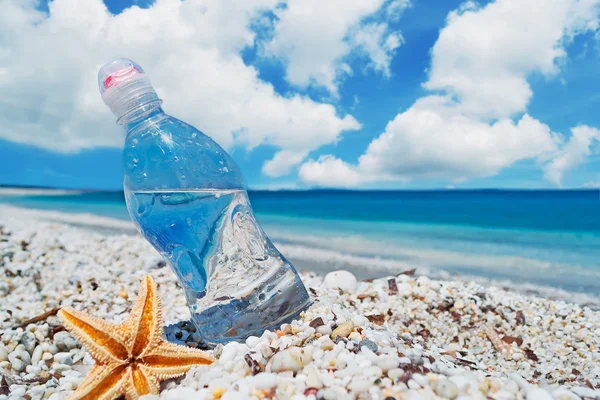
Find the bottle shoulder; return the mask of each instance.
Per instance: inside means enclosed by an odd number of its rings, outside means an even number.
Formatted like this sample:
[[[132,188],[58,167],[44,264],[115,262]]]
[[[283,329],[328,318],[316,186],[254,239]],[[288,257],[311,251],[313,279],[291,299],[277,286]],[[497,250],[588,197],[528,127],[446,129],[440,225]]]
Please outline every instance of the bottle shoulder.
[[[244,189],[244,184],[242,174],[231,156],[213,140],[196,128],[174,117],[164,114],[155,120],[129,133],[126,139],[124,150],[125,187],[132,190],[199,189]]]

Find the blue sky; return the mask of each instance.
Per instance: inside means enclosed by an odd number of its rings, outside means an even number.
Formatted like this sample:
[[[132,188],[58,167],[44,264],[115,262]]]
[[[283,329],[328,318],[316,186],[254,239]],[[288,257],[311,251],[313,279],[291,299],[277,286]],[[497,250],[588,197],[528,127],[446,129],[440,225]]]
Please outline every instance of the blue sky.
[[[540,25],[549,25],[523,49],[544,49],[527,60],[528,54],[505,48],[495,32],[476,30],[486,19],[507,18],[508,24],[519,24],[519,7],[507,5],[508,15],[484,1],[476,5],[459,1],[403,1],[400,18],[385,14],[394,1],[381,1],[347,18],[349,23],[339,41],[328,48],[314,44],[314,53],[350,48],[339,57],[314,61],[318,68],[304,67],[292,50],[312,42],[294,37],[303,34],[293,23],[293,3],[270,8],[263,3],[247,24],[256,36],[251,43],[214,45],[220,53],[239,57],[245,66],[256,69],[260,85],[273,87],[278,105],[297,95],[312,101],[298,118],[312,119],[312,106],[329,104],[335,108],[321,125],[338,124],[347,115],[357,123],[345,119],[345,128],[319,134],[331,138],[319,144],[287,144],[294,141],[281,134],[277,139],[259,136],[264,126],[243,120],[261,117],[246,113],[239,124],[250,127],[252,138],[237,139],[216,121],[193,120],[194,104],[186,104],[187,110],[176,102],[177,89],[166,87],[163,93],[165,111],[192,123],[212,137],[211,126],[218,131],[214,138],[228,149],[240,166],[251,188],[300,188],[316,186],[338,186],[364,188],[467,188],[500,187],[538,188],[595,186],[600,183],[600,137],[596,129],[600,127],[600,36],[597,25],[599,4],[584,10],[576,0],[564,0],[563,14],[581,13],[577,22],[570,22],[558,14],[540,14]],[[121,151],[112,117],[95,103],[84,109],[85,100],[98,96],[87,83],[62,89],[60,80],[49,84],[56,93],[87,91],[77,100],[65,99],[65,116],[58,107],[56,118],[76,118],[68,124],[46,117],[42,108],[52,104],[52,96],[26,106],[30,113],[21,118],[8,103],[32,92],[17,79],[9,84],[16,96],[0,98],[1,122],[11,132],[0,136],[0,184],[105,189],[121,188]],[[68,26],[70,22],[59,11],[73,0],[55,0],[54,4],[37,4],[38,20],[31,24],[31,41],[40,33],[40,21]],[[121,21],[110,15],[102,23],[122,23],[132,10],[146,16],[156,8],[151,1],[104,1],[109,14],[123,14]],[[281,150],[303,155],[295,165],[282,167],[287,172],[275,175],[264,165]],[[473,42],[487,35],[490,43],[498,39],[499,59],[488,67],[499,71],[488,74],[479,67],[487,64],[485,43]],[[152,74],[154,64],[147,65],[139,61],[156,83],[160,94],[162,76],[188,73],[157,64],[156,80]],[[359,40],[374,32],[366,27],[386,26],[374,52]],[[90,127],[101,125],[111,132],[110,138],[84,141]],[[440,114],[440,126],[422,125],[424,117]],[[496,109],[522,87],[529,87],[530,95],[518,95],[505,106]],[[471,135],[488,135],[477,148],[470,149],[474,139],[463,139]],[[386,37],[402,37],[398,46],[386,50]],[[467,83],[455,77],[457,65],[463,65]],[[447,151],[458,154],[453,159],[435,146],[446,140]],[[67,139],[50,139],[55,130],[68,131]],[[431,106],[434,96],[443,96],[449,104]],[[82,10],[91,20],[103,7]],[[319,74],[327,66],[334,74],[332,80]],[[499,87],[481,96],[476,87]],[[514,130],[514,139],[505,139],[503,129]],[[40,55],[39,66],[53,61]],[[166,59],[170,58],[168,45],[160,54]],[[499,92],[515,82],[515,91]],[[528,29],[523,37],[514,40],[530,41]],[[246,40],[242,32],[231,41]],[[194,96],[199,108],[206,100]],[[507,75],[506,85],[495,77]],[[383,149],[369,144],[386,142]],[[0,67],[0,93],[4,81]],[[499,120],[508,124],[491,128]],[[580,127],[574,139],[571,129]],[[289,133],[303,136],[302,129]],[[475,110],[472,104],[487,104]],[[204,92],[200,81],[197,91]]]

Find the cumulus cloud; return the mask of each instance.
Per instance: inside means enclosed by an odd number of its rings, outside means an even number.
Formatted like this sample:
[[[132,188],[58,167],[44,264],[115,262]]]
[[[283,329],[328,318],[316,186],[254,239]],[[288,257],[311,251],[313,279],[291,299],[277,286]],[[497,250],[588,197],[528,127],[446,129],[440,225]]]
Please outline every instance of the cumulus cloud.
[[[459,182],[473,178],[492,176],[519,160],[534,159],[542,166],[546,165],[546,177],[554,183],[559,183],[564,171],[582,161],[586,153],[583,149],[586,135],[575,128],[573,141],[563,148],[565,139],[525,112],[533,92],[526,79],[533,74],[554,77],[566,56],[565,47],[576,35],[598,30],[600,0],[497,0],[482,8],[469,1],[450,14],[432,50],[431,66],[425,88],[436,93],[420,98],[408,109],[395,117],[380,136],[372,141],[355,166],[331,157],[306,162],[307,171],[321,171],[321,174],[301,174],[300,178],[306,183],[318,185],[335,185],[336,179],[318,164],[336,164],[340,170],[351,171],[357,181],[407,180],[418,178],[444,179]]]
[[[302,88],[312,84],[324,87],[333,94],[337,93],[338,86],[343,77],[354,72],[350,66],[345,62],[345,58],[353,52],[366,57],[370,67],[388,76],[390,60],[402,42],[402,37],[399,32],[395,32],[390,29],[387,22],[369,22],[369,18],[376,14],[385,20],[396,20],[404,9],[410,4],[408,0],[356,0],[352,1],[342,0],[288,0],[285,7],[278,8],[275,12],[277,18],[270,41],[264,45],[265,55],[277,57],[285,61],[287,81]]]
[[[303,164],[299,171],[299,176],[303,181],[325,186],[352,187],[369,180],[365,175],[358,172],[356,168],[330,155],[321,156],[317,161],[310,160]]]
[[[283,150],[284,151],[277,152],[272,159],[264,163],[262,169],[262,173],[267,176],[275,177],[288,174],[294,166],[298,165],[306,157],[307,153],[302,151],[298,152]]]
[[[557,186],[561,186],[563,178],[566,172],[572,169],[583,162],[591,153],[591,148],[594,141],[600,141],[600,130],[587,126],[584,125],[575,127],[571,131],[571,136],[567,144],[561,150],[558,155],[549,162],[544,168],[544,175],[547,180]]]
[[[30,144],[62,152],[75,152],[84,148],[100,146],[120,147],[124,136],[100,98],[96,84],[96,72],[102,64],[116,57],[131,57],[146,69],[164,103],[165,110],[205,131],[225,147],[240,145],[250,149],[263,144],[272,145],[284,154],[293,153],[283,164],[279,155],[264,167],[270,175],[278,175],[275,166],[282,166],[287,171],[310,151],[337,140],[342,131],[359,129],[360,125],[351,115],[339,115],[332,105],[317,102],[299,94],[283,96],[277,93],[270,84],[261,80],[256,69],[243,62],[239,51],[256,43],[256,33],[249,27],[266,12],[280,6],[282,0],[210,0],[200,1],[158,0],[148,9],[132,7],[117,15],[110,14],[101,0],[55,0],[49,3],[49,13],[38,11],[34,0],[4,0],[0,17],[0,137],[17,142]]]

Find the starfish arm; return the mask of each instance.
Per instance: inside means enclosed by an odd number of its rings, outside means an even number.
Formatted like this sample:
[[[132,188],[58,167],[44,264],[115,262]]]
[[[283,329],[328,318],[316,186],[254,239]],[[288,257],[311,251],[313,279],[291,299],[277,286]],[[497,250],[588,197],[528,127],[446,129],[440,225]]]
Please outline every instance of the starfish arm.
[[[135,365],[130,368],[124,384],[124,393],[127,400],[137,400],[140,396],[148,394],[160,394],[160,384],[158,380],[148,374],[143,365]]]
[[[193,366],[210,364],[215,360],[212,356],[200,350],[173,344],[162,341],[152,352],[143,358],[144,366],[149,375],[153,376],[158,380],[162,380],[176,377],[184,375]]]
[[[151,349],[152,345],[162,338],[162,323],[161,306],[156,284],[150,276],[146,275],[143,279],[138,296],[134,304],[127,323],[131,334],[131,342],[127,345],[133,357],[143,356],[143,354]]]
[[[111,400],[117,397],[123,393],[123,389],[129,368],[124,365],[118,365],[114,368],[102,367],[96,367],[88,377],[77,389],[74,393],[69,396],[68,400]]]
[[[97,375],[102,374],[105,369],[112,369],[116,368],[117,364],[111,365],[99,365],[97,364],[88,374],[84,380],[77,386],[77,392],[76,393],[88,391],[89,387],[92,387],[96,385]],[[68,399],[71,400],[71,398]]]
[[[101,364],[109,364],[113,362],[122,362],[128,358],[128,352],[125,346],[126,340],[121,333],[118,326],[97,318],[89,316],[88,314],[76,311],[69,307],[59,310],[58,315],[63,324],[69,331],[74,336],[85,346],[87,350],[96,361]]]

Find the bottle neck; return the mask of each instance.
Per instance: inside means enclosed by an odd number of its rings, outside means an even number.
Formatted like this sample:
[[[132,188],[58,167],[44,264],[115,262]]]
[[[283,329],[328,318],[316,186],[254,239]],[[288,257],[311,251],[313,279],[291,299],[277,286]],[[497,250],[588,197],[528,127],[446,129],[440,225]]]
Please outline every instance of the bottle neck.
[[[120,119],[119,123],[124,125],[128,136],[143,127],[153,123],[157,120],[165,117],[166,115],[160,106],[162,102],[160,100],[154,103],[148,103],[135,110],[135,112]],[[126,120],[125,117],[129,117]]]

